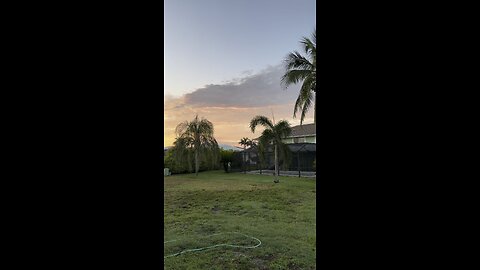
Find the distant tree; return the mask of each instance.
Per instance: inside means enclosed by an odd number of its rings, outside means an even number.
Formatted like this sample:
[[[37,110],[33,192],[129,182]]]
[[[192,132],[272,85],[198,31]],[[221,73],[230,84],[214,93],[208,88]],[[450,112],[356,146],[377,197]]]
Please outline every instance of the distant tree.
[[[198,115],[191,121],[186,121],[177,125],[176,130],[177,138],[174,144],[174,148],[177,154],[176,158],[183,158],[183,160],[189,160],[190,155],[193,155],[195,167],[195,173],[197,176],[199,171],[201,158],[208,159],[218,160],[219,152],[218,144],[213,135],[214,131],[213,124],[205,118],[198,119]]]
[[[264,147],[268,145],[272,144],[274,148],[275,166],[275,178],[274,182],[277,183],[279,182],[278,177],[278,153],[279,149],[286,149],[283,144],[282,139],[290,135],[292,131],[290,125],[286,120],[282,120],[275,124],[271,120],[264,116],[256,116],[251,120],[250,125],[251,130],[254,134],[255,128],[259,125],[266,127],[262,134],[259,138],[259,144]]]
[[[256,145],[255,141],[246,137],[245,137],[241,139],[239,143],[241,145],[245,148],[243,149],[246,150],[247,145],[249,148],[255,146],[256,146]]]
[[[245,137],[240,140],[239,144],[243,146],[244,149],[243,154],[243,161],[244,169],[244,173],[246,173],[245,167],[246,159],[246,147],[249,146],[250,142],[249,138]]]
[[[262,174],[262,168],[265,167],[266,164],[265,163],[266,159],[265,154],[265,146],[261,144],[258,144],[258,154],[260,169],[260,174]]]
[[[226,150],[222,148],[221,150],[220,148],[220,155],[221,157],[220,162],[223,164],[225,172],[229,173],[228,164],[228,163],[233,161],[233,159],[234,151],[230,149],[231,150]]]
[[[256,147],[257,145],[255,141],[251,139],[249,139],[247,143],[247,145],[249,148]]]
[[[251,147],[249,148],[253,147],[257,145],[255,141],[251,139],[248,139],[247,144],[247,146]]]
[[[304,36],[300,43],[304,46],[303,47],[307,57],[302,56],[297,50],[289,54],[285,60],[285,66],[286,72],[282,77],[281,81],[285,88],[292,84],[295,84],[299,82],[303,82],[295,104],[293,117],[296,117],[297,112],[301,112],[300,122],[302,124],[306,114],[309,110],[313,102],[314,110],[314,124],[316,121],[316,93],[317,89],[316,82],[316,31],[314,31],[311,39],[305,37]]]

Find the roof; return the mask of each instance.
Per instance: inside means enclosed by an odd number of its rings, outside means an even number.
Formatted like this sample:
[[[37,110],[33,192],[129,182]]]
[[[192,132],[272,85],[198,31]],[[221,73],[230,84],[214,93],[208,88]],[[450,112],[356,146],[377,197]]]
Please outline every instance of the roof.
[[[305,125],[300,125],[292,127],[292,132],[290,136],[289,137],[307,136],[309,135],[313,136],[316,135],[316,124],[303,124]]]
[[[292,131],[291,135],[286,138],[297,137],[306,136],[310,135],[311,136],[315,136],[316,134],[316,125],[314,122],[313,124],[309,124],[299,125],[292,127]],[[259,140],[259,137],[255,138],[252,140]]]

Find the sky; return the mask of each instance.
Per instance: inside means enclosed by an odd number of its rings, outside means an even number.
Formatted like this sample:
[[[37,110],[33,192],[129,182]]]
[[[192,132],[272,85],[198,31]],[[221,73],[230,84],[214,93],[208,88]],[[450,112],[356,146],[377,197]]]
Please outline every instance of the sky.
[[[293,125],[299,124],[299,119],[293,119],[293,107],[301,85],[294,85],[285,90],[281,85],[280,79],[284,72],[283,60],[288,53],[296,50],[302,52],[299,42],[303,36],[310,37],[315,28],[316,14],[315,0],[200,0],[164,0],[164,146],[171,146],[175,138],[174,128],[181,122],[192,120],[196,114],[212,122],[215,130],[214,136],[220,144],[237,145],[242,137],[257,138],[261,129],[254,134],[249,129],[249,122],[256,115],[274,116],[275,120],[286,119]],[[303,123],[313,122],[313,109],[307,116]]]

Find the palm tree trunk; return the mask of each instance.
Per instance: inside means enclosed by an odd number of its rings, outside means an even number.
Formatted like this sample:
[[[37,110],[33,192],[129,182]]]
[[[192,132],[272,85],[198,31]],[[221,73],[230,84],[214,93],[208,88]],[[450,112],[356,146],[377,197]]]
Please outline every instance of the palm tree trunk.
[[[277,144],[275,144],[275,151],[274,149],[275,157],[275,175],[274,173],[275,178],[274,182],[277,183],[279,182],[278,177],[278,161],[277,148]]]

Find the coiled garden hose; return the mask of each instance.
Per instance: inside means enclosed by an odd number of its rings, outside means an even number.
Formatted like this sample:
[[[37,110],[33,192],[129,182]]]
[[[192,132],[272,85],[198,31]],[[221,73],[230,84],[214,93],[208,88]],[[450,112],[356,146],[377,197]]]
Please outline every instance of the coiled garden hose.
[[[194,252],[201,251],[218,247],[222,247],[223,246],[227,247],[242,248],[251,249],[256,248],[262,244],[262,242],[257,238],[240,233],[236,232],[230,232],[232,233],[241,235],[255,240],[259,243],[253,246],[243,246],[228,244],[219,244],[200,248],[188,249],[172,254],[165,256],[164,255],[164,259],[175,256],[190,252]],[[218,233],[216,234],[209,235],[206,237],[224,234],[228,234],[226,233]],[[176,241],[178,240],[168,240],[170,241],[165,241],[164,244],[167,243]]]

